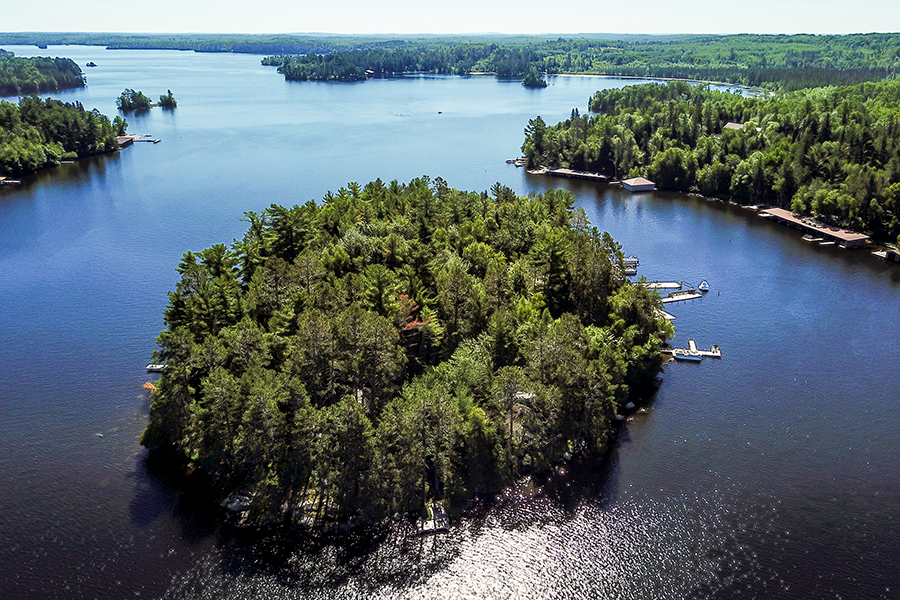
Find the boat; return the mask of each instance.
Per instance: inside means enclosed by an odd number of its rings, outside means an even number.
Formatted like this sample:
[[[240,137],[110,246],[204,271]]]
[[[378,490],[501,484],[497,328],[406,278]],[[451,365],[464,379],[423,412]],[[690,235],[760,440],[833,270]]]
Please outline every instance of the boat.
[[[803,241],[812,243],[815,242],[819,242],[823,241],[823,238],[812,236],[814,235],[808,234],[806,234],[801,237],[802,242]]]
[[[86,64],[86,67],[95,67],[98,65],[92,61],[91,61]]]
[[[701,292],[705,293],[709,291],[709,285],[707,281],[706,280],[702,280],[698,286],[697,289]]]
[[[159,364],[151,363],[146,366],[146,370],[149,372],[161,372],[165,369],[166,365],[164,364]]]
[[[693,354],[683,350],[674,350],[672,353],[674,359],[679,361],[690,362],[698,362],[702,361],[703,357],[698,354]]]
[[[639,266],[639,258],[635,255],[631,255],[631,256],[624,258],[624,264],[627,266],[635,267]]]
[[[626,276],[633,276],[637,275],[637,269],[632,267],[626,267],[625,271],[624,272]]]

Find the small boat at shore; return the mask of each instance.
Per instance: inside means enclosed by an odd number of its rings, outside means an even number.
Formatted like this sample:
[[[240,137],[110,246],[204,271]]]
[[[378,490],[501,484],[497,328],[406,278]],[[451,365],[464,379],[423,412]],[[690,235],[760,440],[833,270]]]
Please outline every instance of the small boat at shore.
[[[697,354],[690,353],[682,350],[674,350],[672,353],[673,358],[678,361],[689,362],[701,362],[703,358],[701,355]]]
[[[166,365],[164,364],[159,364],[151,363],[146,366],[146,370],[149,372],[161,372],[165,369]]]

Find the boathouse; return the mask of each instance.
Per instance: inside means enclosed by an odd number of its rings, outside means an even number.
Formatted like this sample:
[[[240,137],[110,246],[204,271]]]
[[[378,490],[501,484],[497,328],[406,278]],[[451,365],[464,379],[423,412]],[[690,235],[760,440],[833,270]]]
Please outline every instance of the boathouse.
[[[655,191],[655,183],[642,177],[637,177],[621,181],[622,187],[626,190],[632,192]]]
[[[134,141],[134,136],[117,136],[117,140],[120,149],[130,146]]]
[[[846,248],[855,248],[864,246],[868,242],[869,236],[860,233],[831,226],[823,225],[812,220],[795,217],[790,211],[778,208],[771,208],[760,212],[761,216],[773,218],[779,222],[817,236]]]

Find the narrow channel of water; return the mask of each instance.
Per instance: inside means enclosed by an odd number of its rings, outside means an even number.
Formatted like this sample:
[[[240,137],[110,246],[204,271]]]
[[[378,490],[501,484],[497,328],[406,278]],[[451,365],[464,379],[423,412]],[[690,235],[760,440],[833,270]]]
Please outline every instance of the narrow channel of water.
[[[253,56],[69,47],[7,47],[18,55],[60,55],[99,65],[87,70],[88,88],[57,95],[114,116],[116,96],[129,87],[153,97],[172,89],[179,108],[128,117],[131,132],[152,134],[161,144],[137,144],[119,154],[62,166],[0,193],[0,342],[5,351],[0,383],[0,587],[1,598],[347,598],[352,597],[893,598],[900,586],[893,560],[900,548],[900,435],[894,423],[900,392],[900,270],[866,253],[805,244],[799,234],[726,204],[666,193],[633,195],[590,183],[533,177],[503,161],[518,154],[527,120],[539,114],[550,124],[566,117],[598,88],[632,84],[631,80],[555,76],[545,91],[487,78],[420,77],[346,85],[287,82]],[[676,344],[721,345],[723,359],[667,366],[651,412],[626,423],[607,466],[577,468],[537,496],[514,489],[481,514],[464,520],[447,536],[411,539],[401,528],[376,539],[320,546],[279,539],[258,539],[221,525],[216,510],[165,475],[149,471],[136,438],[144,425],[149,400],[141,385],[180,255],[243,235],[242,214],[276,203],[301,203],[354,181],[408,179],[438,175],[459,189],[485,190],[498,181],[523,194],[558,186],[570,188],[593,222],[641,258],[640,274],[651,279],[711,282],[705,298],[675,306]]]

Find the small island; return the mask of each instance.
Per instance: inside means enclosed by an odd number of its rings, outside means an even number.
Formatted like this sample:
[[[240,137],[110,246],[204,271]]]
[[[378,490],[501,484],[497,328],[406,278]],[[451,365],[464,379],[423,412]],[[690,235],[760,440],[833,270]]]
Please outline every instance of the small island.
[[[240,241],[185,254],[178,268],[181,278],[170,298],[155,363],[166,364],[153,394],[148,423],[141,439],[153,458],[201,473],[213,484],[224,506],[242,515],[245,523],[316,527],[335,522],[375,523],[396,514],[424,515],[426,504],[440,501],[452,517],[475,496],[485,497],[527,475],[544,472],[579,453],[586,460],[601,459],[612,441],[618,417],[651,395],[662,361],[661,349],[674,330],[661,315],[659,296],[626,280],[622,251],[610,235],[593,229],[569,192],[556,190],[521,198],[498,183],[487,194],[452,190],[442,179],[418,178],[407,184],[375,182],[362,186],[352,183],[323,200],[289,208],[273,205],[261,214],[247,213],[248,231]]]
[[[543,79],[541,74],[532,65],[529,69],[522,81],[523,86],[530,88],[534,88],[539,89],[547,87],[548,83]]]
[[[132,89],[125,89],[117,100],[117,107],[124,112],[145,112],[156,106],[160,106],[166,109],[173,109],[178,105],[170,89],[166,94],[159,96],[159,103],[153,103],[149,97],[145,95],[140,91],[136,91]]]

